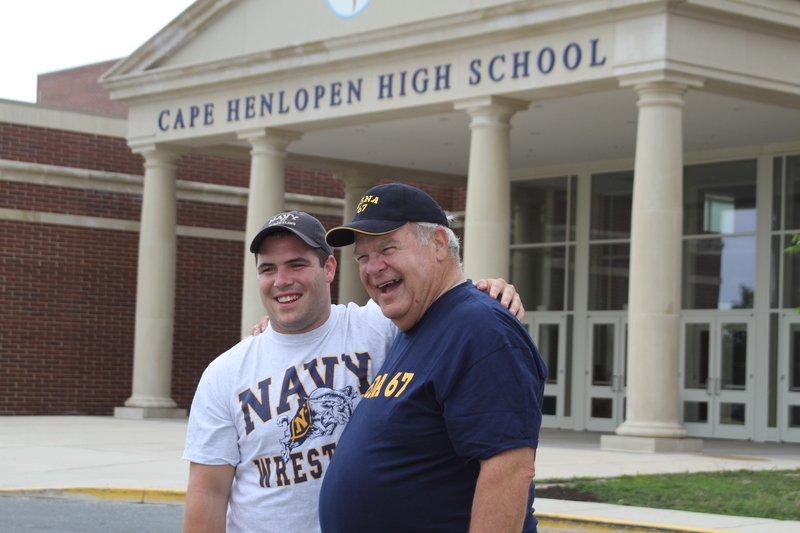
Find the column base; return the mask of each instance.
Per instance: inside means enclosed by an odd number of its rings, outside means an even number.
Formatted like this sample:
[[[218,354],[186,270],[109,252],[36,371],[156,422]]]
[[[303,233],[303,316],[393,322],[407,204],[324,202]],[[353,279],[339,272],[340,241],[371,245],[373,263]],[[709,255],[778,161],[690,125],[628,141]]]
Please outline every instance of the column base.
[[[114,417],[126,419],[154,419],[158,418],[169,419],[174,419],[187,418],[187,410],[180,408],[150,407],[114,407]]]
[[[611,435],[601,435],[600,448],[604,450],[614,450],[637,451],[656,453],[700,453],[703,449],[703,439],[675,438],[653,437],[642,437]]]

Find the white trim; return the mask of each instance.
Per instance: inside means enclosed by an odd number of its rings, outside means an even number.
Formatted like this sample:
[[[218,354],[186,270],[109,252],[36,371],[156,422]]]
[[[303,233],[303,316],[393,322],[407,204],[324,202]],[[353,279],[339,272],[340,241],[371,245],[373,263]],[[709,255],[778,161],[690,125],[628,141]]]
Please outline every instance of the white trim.
[[[528,168],[519,168],[511,171],[511,181],[521,181],[531,179],[564,176],[585,173],[591,174],[634,169],[634,158],[628,158],[602,161],[585,162],[546,167]],[[741,159],[749,159],[767,155],[771,156],[776,155],[789,154],[800,151],[800,142],[790,142],[767,145],[757,145],[724,149],[683,153],[683,160],[684,166],[696,164]]]
[[[4,160],[0,160],[0,181],[20,182],[30,184],[88,190],[98,190],[134,194],[142,194],[143,176],[115,173],[32,163]]]
[[[245,79],[266,76],[276,80],[298,75],[309,78],[334,69],[341,71],[356,65],[385,64],[387,55],[405,59],[422,51],[433,54],[452,51],[461,47],[465,41],[474,46],[489,46],[512,39],[518,35],[541,35],[566,29],[610,27],[622,21],[655,15],[701,19],[710,17],[718,26],[736,26],[743,12],[753,27],[763,34],[792,34],[800,24],[800,17],[794,3],[773,4],[768,11],[752,0],[694,0],[683,2],[677,7],[650,0],[620,0],[609,7],[609,2],[600,0],[564,3],[556,0],[537,2],[499,2],[481,7],[468,6],[458,12],[446,14],[432,14],[427,18],[307,42],[287,43],[274,49],[245,52],[240,56],[215,59],[206,62],[159,66],[171,54],[218,20],[239,1],[235,0],[203,0],[195,3],[166,27],[104,75],[101,82],[117,100],[150,102],[154,96],[222,84],[235,84]]]
[[[114,219],[63,214],[0,208],[0,220],[26,222],[100,229],[137,232],[139,229],[139,222]]]
[[[0,99],[0,122],[28,126],[118,138],[124,141],[128,130],[128,121],[126,117],[105,114],[16,101]]]
[[[176,234],[181,237],[189,237],[209,239],[244,242],[246,237],[245,232],[241,231],[189,226],[182,226],[178,225],[176,229]]]
[[[49,225],[66,226],[117,231],[138,232],[140,228],[140,222],[105,218],[18,210],[0,208],[0,220],[39,223]],[[179,225],[176,229],[176,235],[183,237],[189,237],[245,242],[245,231],[240,231]]]
[[[142,195],[143,176],[38,164],[4,160],[0,160],[0,181],[6,181],[85,190],[97,190]],[[247,206],[248,188],[177,180],[177,196],[179,200],[185,200],[222,205]],[[343,216],[344,199],[292,193],[286,193],[285,198],[286,209],[306,211],[318,215]]]

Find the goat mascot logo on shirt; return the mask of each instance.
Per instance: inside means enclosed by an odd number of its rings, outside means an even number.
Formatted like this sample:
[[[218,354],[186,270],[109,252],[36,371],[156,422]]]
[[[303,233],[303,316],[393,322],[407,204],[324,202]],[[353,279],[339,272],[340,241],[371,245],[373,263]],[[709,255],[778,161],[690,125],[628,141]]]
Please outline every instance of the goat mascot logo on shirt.
[[[306,398],[301,399],[297,410],[291,418],[287,415],[280,417],[277,421],[278,425],[285,428],[284,438],[280,440],[282,448],[282,458],[288,463],[291,451],[307,441],[320,437],[332,435],[338,427],[343,427],[349,420],[353,410],[353,400],[359,395],[352,386],[347,386],[341,389],[317,388]]]

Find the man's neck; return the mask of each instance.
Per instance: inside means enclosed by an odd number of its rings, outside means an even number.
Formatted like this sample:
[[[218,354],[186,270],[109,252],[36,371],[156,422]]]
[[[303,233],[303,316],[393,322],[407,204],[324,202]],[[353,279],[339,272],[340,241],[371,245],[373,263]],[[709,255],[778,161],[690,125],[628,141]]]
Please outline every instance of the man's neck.
[[[451,289],[465,280],[463,272],[458,265],[454,265],[451,267],[446,269],[442,278],[439,291],[436,297],[433,301],[435,301]]]
[[[434,297],[426,302],[424,309],[419,312],[415,317],[416,319],[411,323],[407,322],[409,317],[407,315],[396,319],[392,319],[393,323],[403,332],[409,332],[424,317],[431,305],[443,295],[464,280],[463,272],[457,262],[451,265],[445,266],[438,274],[438,280],[433,289]]]

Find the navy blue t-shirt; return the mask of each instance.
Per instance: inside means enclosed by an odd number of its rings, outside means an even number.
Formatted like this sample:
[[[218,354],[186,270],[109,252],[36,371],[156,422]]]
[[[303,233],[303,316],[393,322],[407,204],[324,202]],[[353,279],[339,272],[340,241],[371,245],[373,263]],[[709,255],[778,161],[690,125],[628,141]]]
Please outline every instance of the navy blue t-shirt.
[[[322,533],[467,532],[480,462],[510,448],[537,447],[546,367],[534,343],[519,321],[496,301],[465,282],[438,298],[412,330],[398,335],[381,370],[354,413],[339,442],[324,479],[320,495],[319,512]],[[536,520],[529,514],[523,531],[536,532]],[[528,501],[533,504],[533,486]]]

